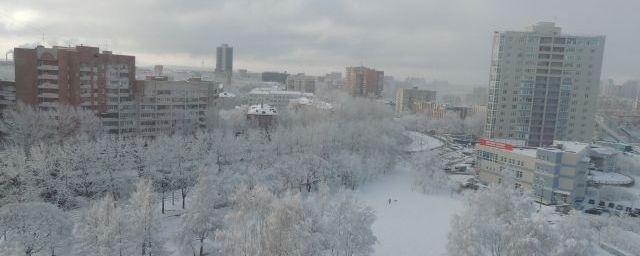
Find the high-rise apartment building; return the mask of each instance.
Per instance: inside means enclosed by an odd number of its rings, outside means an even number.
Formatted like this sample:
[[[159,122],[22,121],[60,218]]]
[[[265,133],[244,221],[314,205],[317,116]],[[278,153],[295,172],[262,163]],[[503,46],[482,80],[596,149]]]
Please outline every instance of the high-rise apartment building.
[[[407,111],[413,112],[417,112],[419,107],[423,103],[429,102],[436,103],[436,91],[419,89],[418,90],[418,86],[413,88],[400,88],[396,90],[395,103],[395,112],[399,113]]]
[[[555,140],[588,141],[592,139],[595,122],[594,119],[600,79],[605,38],[604,36],[584,36],[561,33],[561,29],[550,22],[540,22],[523,31],[503,31],[494,33],[491,63],[487,118],[485,134],[489,138],[519,140],[530,146],[540,146],[549,145]]]
[[[224,76],[225,80],[225,85],[228,86],[231,84],[231,80],[233,71],[233,47],[231,47],[227,44],[222,44],[221,46],[217,47],[216,52],[216,64],[215,73],[219,74]]]
[[[127,133],[133,131],[133,120],[134,111],[132,103],[131,87],[135,81],[135,56],[130,56],[113,54],[109,51],[100,52],[98,48],[86,46],[45,48],[41,45],[34,48],[14,48],[16,100],[43,110],[54,108],[59,104],[65,104],[96,112],[102,119],[106,131],[110,133]]]
[[[347,67],[346,72],[344,84],[345,87],[352,96],[375,97],[381,97],[382,95],[384,80],[384,72],[360,66],[361,67]]]

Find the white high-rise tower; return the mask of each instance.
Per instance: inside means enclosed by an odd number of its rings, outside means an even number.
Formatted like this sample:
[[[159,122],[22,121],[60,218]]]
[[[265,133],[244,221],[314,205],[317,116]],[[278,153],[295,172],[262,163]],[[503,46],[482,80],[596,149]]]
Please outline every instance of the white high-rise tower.
[[[554,140],[588,141],[592,139],[595,122],[594,118],[599,87],[605,38],[604,36],[582,36],[561,33],[561,29],[551,22],[540,22],[523,31],[503,31],[494,33],[491,63],[487,119],[484,136],[495,139],[517,140],[529,146],[538,146],[551,145]]]

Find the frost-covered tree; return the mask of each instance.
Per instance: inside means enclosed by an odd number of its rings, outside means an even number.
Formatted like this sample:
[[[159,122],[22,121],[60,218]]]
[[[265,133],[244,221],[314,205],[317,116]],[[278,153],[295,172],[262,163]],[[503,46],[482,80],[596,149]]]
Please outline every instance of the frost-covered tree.
[[[344,255],[346,256],[369,255],[373,252],[373,245],[377,242],[377,238],[373,234],[371,227],[376,218],[375,214],[372,208],[366,206],[359,202],[351,194],[338,194],[336,202],[332,208],[330,215],[329,225],[327,234],[329,241],[331,255]]]
[[[136,187],[136,191],[131,195],[127,209],[127,220],[128,224],[126,229],[128,242],[132,243],[131,247],[133,252],[138,252],[141,256],[165,255],[164,244],[160,236],[160,231],[158,220],[154,210],[155,203],[153,190],[151,181],[143,179],[138,182]]]
[[[23,255],[35,255],[41,252],[46,252],[50,255],[55,255],[56,249],[63,248],[69,245],[72,227],[72,223],[69,218],[69,216],[60,209],[51,204],[36,202],[29,202],[27,203],[15,203],[4,205],[0,210],[0,232],[3,233],[4,239],[0,239],[0,248],[8,254],[0,253],[8,256],[10,252],[20,251]]]
[[[554,226],[550,225],[543,214],[535,211],[530,197],[510,188],[497,186],[469,195],[467,199],[467,208],[461,213],[454,215],[451,224],[451,230],[447,247],[450,255],[485,255],[489,256],[512,255],[591,255],[593,248],[589,232],[584,230],[586,221],[575,216],[569,217]]]
[[[222,208],[224,201],[221,192],[221,185],[220,180],[215,174],[207,172],[203,170],[195,189],[195,193],[192,205],[186,210],[181,218],[181,223],[179,232],[177,238],[183,252],[201,256],[206,255],[205,248],[206,243],[213,240],[216,231],[221,225],[223,216],[221,207]]]
[[[413,189],[428,194],[440,194],[444,193],[447,194],[451,192],[452,187],[448,177],[443,170],[443,162],[432,151],[418,153],[411,157],[411,163],[414,171]]]
[[[101,136],[102,132],[101,120],[92,112],[65,105],[59,105],[55,109],[48,111],[42,111],[21,103],[19,103],[17,109],[5,111],[0,122],[0,132],[8,143],[14,145],[18,145],[27,148],[35,144],[43,142],[53,142],[60,143],[69,138],[78,138],[80,137],[94,139]]]
[[[126,232],[127,224],[122,211],[120,207],[117,207],[112,195],[108,194],[99,201],[92,202],[90,206],[85,210],[74,231],[75,235],[78,240],[76,251],[77,255],[114,256],[130,255],[127,247],[128,239]]]

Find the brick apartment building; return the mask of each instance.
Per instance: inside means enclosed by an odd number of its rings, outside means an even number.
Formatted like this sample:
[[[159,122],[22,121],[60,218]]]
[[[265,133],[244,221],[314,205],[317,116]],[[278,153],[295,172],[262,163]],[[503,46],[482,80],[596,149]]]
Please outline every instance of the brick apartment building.
[[[45,109],[52,107],[54,103],[66,104],[74,106],[81,106],[85,109],[95,110],[99,113],[106,113],[108,109],[108,102],[110,97],[128,97],[130,90],[130,86],[135,82],[135,56],[130,56],[113,54],[107,50],[100,53],[99,48],[86,46],[46,48],[38,45],[35,49],[25,48],[14,48],[14,55],[16,82],[16,94],[18,100],[26,104]],[[117,99],[111,98],[112,102]]]
[[[66,47],[55,46],[51,48],[39,46],[35,48],[14,48],[16,100],[42,110],[54,108],[58,104],[64,104],[79,107],[85,110],[92,110],[102,117],[105,125],[105,130],[110,133],[126,133],[133,131],[133,121],[126,119],[131,119],[134,115],[131,86],[135,83],[135,56],[130,56],[113,54],[109,51],[100,52],[98,48],[86,46]]]
[[[384,72],[360,66],[361,67],[347,67],[346,72],[344,84],[345,87],[352,96],[377,97],[381,97],[382,95],[384,80]]]

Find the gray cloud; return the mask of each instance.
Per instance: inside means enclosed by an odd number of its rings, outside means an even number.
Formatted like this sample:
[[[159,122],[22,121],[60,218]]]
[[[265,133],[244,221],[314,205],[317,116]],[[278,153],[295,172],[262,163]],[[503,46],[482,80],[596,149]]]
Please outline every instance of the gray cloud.
[[[608,1],[588,0],[557,1],[553,0],[524,1],[502,0],[452,0],[448,1],[420,0],[373,1],[369,0],[199,0],[183,1],[161,0],[120,0],[98,1],[58,0],[0,0],[0,46],[6,48],[40,40],[44,31],[47,40],[61,44],[83,43],[109,47],[117,52],[138,55],[138,63],[145,64],[161,63],[200,66],[201,60],[212,66],[216,46],[225,41],[235,47],[237,67],[253,70],[284,70],[319,74],[335,70],[343,70],[346,65],[363,64],[376,67],[396,76],[423,76],[429,79],[446,79],[456,83],[485,84],[487,80],[492,30],[517,30],[541,20],[555,21],[567,32],[607,35],[603,76],[621,79],[638,78],[640,63],[640,37],[637,33],[640,17],[634,12],[640,8],[640,2],[617,0]],[[17,12],[34,12],[35,16],[21,23],[13,15]]]

